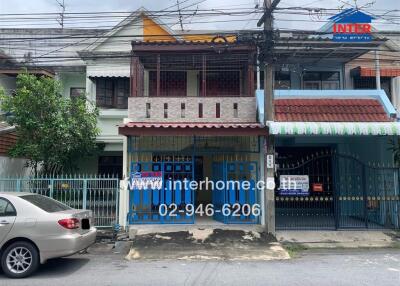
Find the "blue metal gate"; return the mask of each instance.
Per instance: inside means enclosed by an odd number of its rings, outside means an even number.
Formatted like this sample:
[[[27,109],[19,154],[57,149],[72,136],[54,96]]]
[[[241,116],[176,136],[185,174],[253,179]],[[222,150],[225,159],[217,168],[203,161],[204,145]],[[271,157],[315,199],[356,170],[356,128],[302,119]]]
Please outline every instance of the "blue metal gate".
[[[219,189],[213,190],[213,194],[212,198],[215,211],[214,212],[214,219],[227,224],[255,224],[259,223],[261,213],[258,215],[254,215],[254,212],[250,211],[250,214],[246,215],[256,204],[259,204],[259,193],[255,186],[258,179],[258,166],[257,162],[241,161],[224,161],[222,162],[213,162],[213,179],[215,184],[219,179],[224,182],[224,189],[220,190]],[[227,212],[224,214],[223,208],[228,208]],[[245,181],[248,185],[244,185]]]
[[[187,187],[183,181],[184,179],[188,180],[192,180],[194,172],[193,159],[191,156],[185,156],[183,160],[175,161],[175,160],[156,162],[131,162],[131,169],[135,172],[161,172],[163,177],[161,188],[152,188],[149,186],[142,189],[138,188],[134,188],[130,189],[130,195],[129,202],[130,210],[128,214],[130,224],[194,224],[194,214],[189,215],[187,211],[187,205],[193,206],[194,202],[194,190]]]

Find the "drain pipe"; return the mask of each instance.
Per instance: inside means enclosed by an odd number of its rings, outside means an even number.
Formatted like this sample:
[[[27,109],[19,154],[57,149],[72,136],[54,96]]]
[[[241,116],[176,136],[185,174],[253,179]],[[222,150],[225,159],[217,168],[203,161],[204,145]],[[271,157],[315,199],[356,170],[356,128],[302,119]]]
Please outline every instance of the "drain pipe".
[[[381,89],[381,84],[380,67],[380,60],[379,55],[377,49],[375,52],[375,63],[376,79],[376,89],[379,90]]]

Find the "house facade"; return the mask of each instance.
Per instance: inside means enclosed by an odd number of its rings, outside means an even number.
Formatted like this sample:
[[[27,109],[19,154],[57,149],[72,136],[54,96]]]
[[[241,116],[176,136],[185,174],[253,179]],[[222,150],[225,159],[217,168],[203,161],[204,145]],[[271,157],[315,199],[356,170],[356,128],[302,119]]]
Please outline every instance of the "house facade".
[[[98,122],[101,132],[96,141],[105,147],[99,156],[81,159],[79,172],[117,175],[121,178],[130,178],[122,186],[120,194],[119,224],[123,226],[142,224],[178,224],[195,223],[264,225],[267,220],[265,209],[265,190],[254,186],[270,179],[264,176],[266,137],[275,136],[275,166],[274,215],[277,229],[399,228],[399,177],[390,147],[400,133],[397,112],[399,99],[397,75],[391,77],[390,92],[382,85],[382,90],[376,90],[374,86],[361,84],[359,78],[365,76],[368,62],[368,72],[373,73],[369,52],[380,48],[392,54],[397,47],[378,37],[363,43],[337,43],[328,37],[282,34],[275,47],[275,120],[266,122],[264,114],[264,72],[257,70],[259,51],[254,35],[237,32],[176,33],[157,19],[153,19],[143,10],[138,10],[111,30],[80,31],[84,39],[73,45],[48,42],[49,50],[41,50],[42,54],[54,52],[54,60],[37,58],[35,65],[51,71],[63,84],[63,96],[85,96],[101,110]],[[23,52],[11,48],[7,52],[18,59],[22,58]],[[223,187],[198,183],[207,180],[223,182]],[[199,206],[213,208],[201,217]],[[19,37],[32,37],[32,31],[21,31]],[[36,34],[47,33],[49,39],[56,31],[37,31]],[[12,80],[13,75],[3,70],[1,74]],[[174,183],[183,181],[194,182],[192,186]],[[16,31],[4,31],[3,38]],[[78,32],[64,29],[63,34]],[[60,61],[72,55],[74,60]],[[162,184],[149,187],[154,181]],[[227,185],[231,181],[240,183],[235,185]],[[295,182],[296,188],[286,182]]]

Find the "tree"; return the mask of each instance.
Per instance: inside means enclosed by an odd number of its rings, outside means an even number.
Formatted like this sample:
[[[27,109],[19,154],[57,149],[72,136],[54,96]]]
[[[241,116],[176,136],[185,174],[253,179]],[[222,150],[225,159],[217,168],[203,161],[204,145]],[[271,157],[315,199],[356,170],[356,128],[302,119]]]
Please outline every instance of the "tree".
[[[1,95],[1,109],[9,115],[6,120],[11,125],[15,125],[18,138],[16,144],[10,151],[10,156],[27,158],[27,165],[35,170],[35,175],[37,175],[38,166],[42,166],[42,174],[53,174],[63,172],[74,172],[78,158],[95,154],[99,149],[94,140],[99,132],[97,125],[98,110],[83,97],[71,98],[66,98],[61,95],[61,86],[58,80],[45,76],[39,77],[25,72],[17,76],[16,89],[14,96]]]

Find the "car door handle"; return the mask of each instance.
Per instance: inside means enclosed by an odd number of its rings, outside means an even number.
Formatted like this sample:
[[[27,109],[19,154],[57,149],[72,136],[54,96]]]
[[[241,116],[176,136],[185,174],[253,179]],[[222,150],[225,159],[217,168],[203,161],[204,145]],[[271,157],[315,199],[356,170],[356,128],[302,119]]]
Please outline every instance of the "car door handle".
[[[7,221],[0,221],[0,225],[6,225],[11,224]]]

